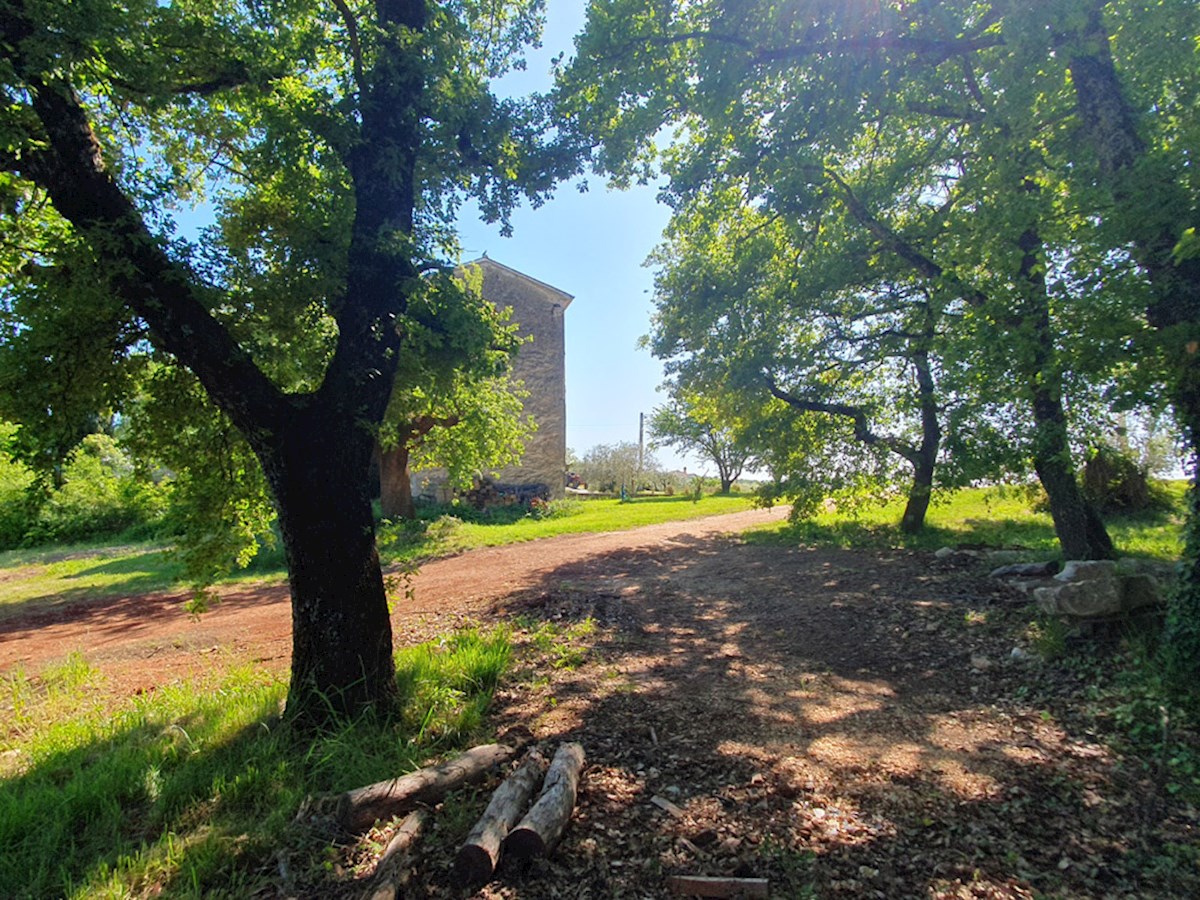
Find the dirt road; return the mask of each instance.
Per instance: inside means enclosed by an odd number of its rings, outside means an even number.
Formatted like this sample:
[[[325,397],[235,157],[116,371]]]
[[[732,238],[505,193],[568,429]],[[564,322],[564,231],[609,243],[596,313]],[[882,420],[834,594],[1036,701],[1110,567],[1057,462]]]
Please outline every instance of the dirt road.
[[[112,686],[123,693],[144,690],[158,683],[208,667],[213,656],[285,668],[290,658],[290,610],[287,583],[277,582],[221,591],[222,602],[198,619],[185,611],[186,592],[178,591],[80,601],[54,610],[0,620],[0,674],[19,666],[30,675],[76,651],[104,672]],[[425,564],[413,581],[414,596],[398,600],[392,620],[398,642],[422,638],[449,623],[484,612],[500,599],[529,588],[558,567],[612,551],[675,546],[680,541],[733,532],[786,516],[786,508],[779,507],[598,534],[579,534],[479,550]]]

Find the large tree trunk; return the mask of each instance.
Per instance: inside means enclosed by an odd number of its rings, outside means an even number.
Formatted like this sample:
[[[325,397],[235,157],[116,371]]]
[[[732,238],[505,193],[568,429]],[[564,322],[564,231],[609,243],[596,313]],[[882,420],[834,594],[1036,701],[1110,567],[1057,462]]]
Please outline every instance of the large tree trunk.
[[[902,533],[917,534],[923,529],[931,499],[934,474],[942,436],[936,392],[936,387],[930,359],[930,349],[935,333],[935,323],[932,309],[927,303],[924,310],[926,321],[922,341],[914,350],[912,360],[917,382],[922,428],[921,443],[908,458],[914,469],[913,481],[900,525]]]
[[[425,28],[425,0],[391,0],[374,4],[377,25],[371,72],[355,72],[361,91],[354,117],[349,115],[342,156],[354,187],[355,200],[344,288],[329,304],[337,323],[337,345],[317,392],[291,395],[281,391],[212,309],[221,305],[213,285],[172,256],[148,227],[138,206],[115,179],[82,97],[60,72],[51,73],[25,45],[39,28],[21,3],[7,3],[0,18],[0,34],[17,92],[25,96],[42,129],[38,151],[18,156],[20,171],[46,191],[55,208],[111,267],[111,289],[148,326],[154,345],[187,366],[255,450],[273,491],[288,560],[293,610],[293,658],[288,710],[300,723],[313,724],[375,708],[387,713],[395,701],[390,625],[372,525],[367,473],[374,436],[372,428],[382,422],[401,344],[395,326],[420,275],[408,253],[419,189],[415,181],[422,126],[427,60],[413,49],[413,35]]]
[[[374,533],[368,474],[373,437],[366,431],[348,435],[345,428],[330,427],[329,417],[308,414],[296,417],[286,429],[274,455],[259,455],[274,492],[288,565],[292,600],[293,647],[287,716],[305,726],[319,726],[332,719],[351,717],[371,708],[385,716],[394,711],[398,695],[395,682],[390,619]]]
[[[1036,227],[1021,233],[1017,243],[1023,254],[1018,278],[1024,290],[1024,307],[1020,312],[1020,325],[1029,331],[1033,349],[1031,365],[1027,372],[1035,429],[1033,458],[1035,470],[1047,494],[1055,531],[1065,558],[1069,560],[1098,560],[1115,558],[1115,550],[1101,518],[1080,490],[1070,452],[1066,414],[1062,402],[1062,374],[1054,342],[1044,273],[1042,241]],[[1024,190],[1037,191],[1032,182],[1026,181]]]
[[[409,465],[410,450],[405,442],[380,454],[380,486],[381,508],[383,517],[389,519],[414,519],[416,515]]]

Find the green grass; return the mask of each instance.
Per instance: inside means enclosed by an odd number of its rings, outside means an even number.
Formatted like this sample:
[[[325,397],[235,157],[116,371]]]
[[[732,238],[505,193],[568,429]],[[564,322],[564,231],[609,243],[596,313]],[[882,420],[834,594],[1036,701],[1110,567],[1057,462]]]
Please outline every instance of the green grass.
[[[168,589],[177,582],[180,568],[169,551],[155,544],[101,546],[90,544],[34,550],[17,550],[0,553],[0,619],[19,611],[24,612],[54,608],[78,600],[124,593],[133,594]]]
[[[113,706],[98,675],[78,656],[32,680],[17,671],[0,681],[0,706],[5,724],[0,750],[0,894],[7,898],[63,896],[73,898],[148,896],[239,898],[279,886],[283,867],[301,885],[320,882],[324,846],[311,831],[291,821],[307,794],[350,789],[415,769],[433,754],[459,746],[476,732],[496,684],[509,665],[510,645],[507,631],[466,631],[397,654],[398,681],[405,701],[402,719],[388,725],[365,720],[328,735],[298,740],[278,718],[287,686],[261,671],[242,669],[195,683],[177,683]]]
[[[936,498],[927,515],[926,527],[919,535],[903,535],[898,527],[904,501],[898,500],[850,512],[824,511],[803,522],[774,524],[756,529],[748,538],[754,541],[798,543],[847,547],[903,547],[913,549],[932,549],[963,544],[1028,549],[1032,555],[1042,558],[1060,553],[1049,513],[1035,509],[1035,497],[1025,490],[1014,488],[969,488]],[[1167,560],[1177,560],[1181,551],[1185,484],[1176,481],[1166,485],[1172,501],[1170,509],[1108,518],[1107,525],[1120,554]]]
[[[753,508],[753,496],[744,494],[708,495],[696,503],[688,496],[639,497],[625,502],[615,499],[595,499],[569,504],[562,514],[535,516],[522,507],[503,507],[481,514],[468,507],[441,507],[424,511],[423,523],[415,527],[384,527],[381,531],[381,549],[385,560],[391,562],[435,557],[479,547],[503,545],[564,534],[610,532],[650,525],[742,511]]]

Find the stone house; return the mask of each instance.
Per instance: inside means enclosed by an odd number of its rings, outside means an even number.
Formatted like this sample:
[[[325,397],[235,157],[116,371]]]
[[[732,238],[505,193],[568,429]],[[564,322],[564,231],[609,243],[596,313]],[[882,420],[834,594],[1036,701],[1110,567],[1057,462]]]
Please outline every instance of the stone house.
[[[464,265],[478,268],[482,274],[482,297],[500,309],[510,308],[519,334],[533,339],[522,344],[513,361],[512,376],[522,382],[529,395],[524,401],[525,412],[533,417],[538,429],[529,438],[520,464],[500,469],[494,479],[497,491],[527,499],[534,496],[557,498],[565,494],[566,446],[566,413],[564,313],[573,296],[485,256]],[[412,494],[446,500],[448,496],[444,475],[435,470],[412,473]],[[385,476],[381,484],[385,510],[395,505],[388,500],[389,484]]]
[[[482,296],[499,309],[512,308],[512,322],[519,325],[519,335],[533,339],[521,345],[513,364],[513,376],[522,381],[529,395],[524,402],[525,410],[536,421],[537,429],[527,443],[521,464],[501,469],[496,480],[500,489],[560,498],[565,491],[566,451],[566,410],[564,314],[573,296],[485,256],[469,264],[483,270]]]

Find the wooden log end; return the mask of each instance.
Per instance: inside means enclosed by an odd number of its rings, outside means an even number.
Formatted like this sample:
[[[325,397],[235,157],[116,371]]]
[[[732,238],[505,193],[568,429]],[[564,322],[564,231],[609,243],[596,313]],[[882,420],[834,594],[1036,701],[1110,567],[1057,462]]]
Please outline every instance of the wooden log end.
[[[503,844],[504,852],[517,859],[526,860],[545,854],[547,848],[542,836],[532,828],[519,826],[508,833]]]
[[[468,844],[460,847],[455,860],[452,876],[455,882],[463,887],[484,884],[491,880],[494,873],[494,862],[492,856],[482,847],[472,844]]]

